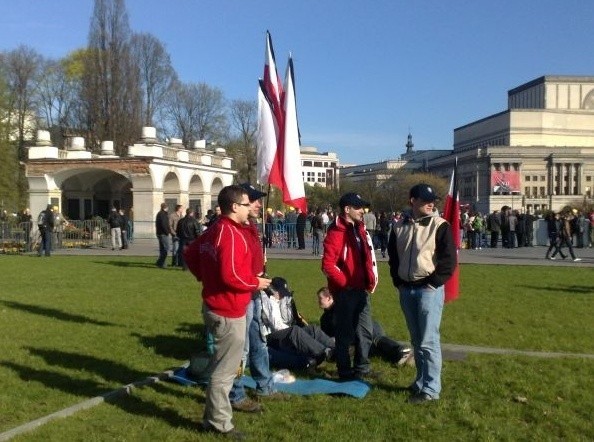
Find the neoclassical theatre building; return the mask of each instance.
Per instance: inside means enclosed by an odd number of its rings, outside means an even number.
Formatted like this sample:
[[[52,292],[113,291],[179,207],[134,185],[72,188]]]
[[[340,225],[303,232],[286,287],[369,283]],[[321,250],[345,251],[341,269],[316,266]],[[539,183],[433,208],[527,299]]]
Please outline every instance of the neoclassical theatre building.
[[[515,209],[537,211],[558,210],[567,205],[578,207],[591,202],[594,191],[594,76],[543,76],[508,91],[508,109],[454,129],[454,150],[413,150],[410,135],[406,153],[398,160],[390,161],[390,168],[424,169],[449,179],[456,159],[458,163],[460,200],[483,213],[492,211],[506,205]],[[341,169],[341,178],[356,180],[359,176],[373,174],[378,182],[386,175],[387,167],[382,162]]]
[[[505,205],[518,209],[530,209],[534,211],[558,210],[567,205],[578,207],[586,202],[591,202],[594,191],[594,77],[576,76],[543,76],[508,91],[508,109],[504,111],[470,123],[454,130],[454,148],[452,154],[433,160],[430,164],[430,170],[437,170],[444,176],[447,168],[451,170],[453,158],[458,157],[460,177],[459,183],[461,200],[472,204],[480,211],[491,211]]]
[[[83,138],[75,137],[71,138],[64,149],[53,146],[48,131],[38,131],[36,146],[29,147],[25,173],[28,181],[31,213],[37,214],[49,204],[56,205],[67,218],[80,220],[99,215],[105,218],[113,206],[132,211],[135,237],[155,237],[154,220],[162,202],[166,202],[171,208],[176,204],[194,208],[202,214],[216,205],[216,197],[224,186],[232,184],[236,171],[232,169],[232,160],[222,148],[207,149],[205,141],[197,141],[191,149],[185,149],[180,139],[171,139],[166,146],[157,140],[155,127],[144,127],[140,141],[127,148],[127,157],[114,156],[113,141],[102,141],[100,155],[93,154],[85,149]]]

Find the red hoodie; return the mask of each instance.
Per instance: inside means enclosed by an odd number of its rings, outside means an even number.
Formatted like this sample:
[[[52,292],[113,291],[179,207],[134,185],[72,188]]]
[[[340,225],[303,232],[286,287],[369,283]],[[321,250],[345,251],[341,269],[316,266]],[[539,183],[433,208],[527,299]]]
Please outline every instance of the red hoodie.
[[[328,281],[328,287],[332,293],[337,293],[349,287],[355,289],[366,290],[370,292],[374,291],[378,281],[377,265],[372,243],[363,223],[357,222],[354,226],[341,215],[329,227],[324,243],[322,263],[322,271],[326,274]],[[359,247],[354,228],[358,233],[361,243]]]
[[[202,283],[203,288],[202,295],[204,303],[216,314],[224,317],[237,318],[244,315],[252,294],[258,287],[258,280],[252,267],[252,257],[251,242],[248,241],[246,228],[227,217],[223,216],[206,230],[197,240],[198,244],[199,263],[195,275]]]

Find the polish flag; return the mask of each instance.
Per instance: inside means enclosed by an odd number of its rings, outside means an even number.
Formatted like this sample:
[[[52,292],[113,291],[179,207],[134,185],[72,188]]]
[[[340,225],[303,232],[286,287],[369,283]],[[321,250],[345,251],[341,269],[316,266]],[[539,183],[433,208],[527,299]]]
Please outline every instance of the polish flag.
[[[459,267],[458,256],[460,244],[460,210],[457,177],[457,159],[452,173],[449,190],[445,203],[443,218],[447,220],[450,224],[454,243],[456,247],[457,254],[456,259],[457,260],[454,272],[450,279],[444,284],[445,296],[445,302],[455,301],[459,295]]]
[[[270,174],[277,152],[277,142],[279,135],[278,125],[273,113],[272,105],[266,94],[264,81],[260,79],[258,91],[258,120],[256,137],[257,147],[257,177],[259,182],[263,184],[269,183]]]
[[[300,155],[300,138],[297,115],[293,63],[292,58],[289,57],[284,86],[284,93],[282,102],[283,106],[284,122],[284,129],[281,133],[281,138],[277,152],[277,159],[281,165],[282,174],[280,182],[273,182],[273,175],[270,182],[282,189],[284,203],[296,208],[300,208],[303,213],[307,213],[307,205],[305,194]]]
[[[266,49],[264,79],[260,81],[258,97],[257,163],[257,174],[260,184],[273,184],[282,191],[283,203],[298,208],[307,214],[307,207],[301,165],[299,132],[297,118],[293,68],[292,58],[289,59],[284,86],[278,77],[270,33],[266,33]]]

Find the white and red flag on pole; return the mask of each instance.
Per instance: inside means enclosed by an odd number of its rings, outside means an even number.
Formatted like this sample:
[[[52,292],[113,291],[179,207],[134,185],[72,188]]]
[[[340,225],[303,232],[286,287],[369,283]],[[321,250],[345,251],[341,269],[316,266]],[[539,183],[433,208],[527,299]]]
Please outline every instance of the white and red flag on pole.
[[[450,224],[454,242],[456,249],[456,264],[454,272],[450,279],[444,284],[445,296],[445,302],[455,301],[459,295],[459,268],[458,255],[460,247],[461,236],[460,227],[460,213],[459,196],[457,178],[457,157],[456,159],[454,169],[452,173],[449,190],[445,203],[443,216]]]
[[[293,63],[292,58],[289,56],[285,79],[283,100],[284,128],[277,153],[277,158],[281,161],[282,181],[279,186],[282,190],[283,194],[283,202],[293,207],[300,208],[302,212],[307,214],[307,205],[305,194],[300,155],[300,138],[297,115]]]
[[[292,58],[289,59],[284,86],[279,82],[270,35],[267,31],[264,77],[260,82],[258,97],[257,173],[259,182],[263,184],[273,184],[282,191],[283,203],[299,208],[307,214],[307,206],[301,169],[299,132],[296,108],[296,99]]]

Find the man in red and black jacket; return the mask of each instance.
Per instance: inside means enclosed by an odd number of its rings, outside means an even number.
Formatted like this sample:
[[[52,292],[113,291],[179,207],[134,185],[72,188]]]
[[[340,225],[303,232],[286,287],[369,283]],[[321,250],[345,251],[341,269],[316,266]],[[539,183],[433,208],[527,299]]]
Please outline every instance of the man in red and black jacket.
[[[189,266],[193,273],[202,283],[203,313],[205,325],[214,338],[214,353],[211,357],[210,365],[213,369],[206,393],[206,401],[203,419],[203,426],[205,431],[225,434],[229,436],[238,435],[232,423],[232,408],[228,396],[242,358],[246,332],[246,309],[254,291],[267,288],[270,284],[270,279],[256,276],[252,264],[252,242],[247,239],[245,226],[250,212],[250,202],[246,190],[236,185],[223,187],[218,197],[218,203],[221,209],[222,216],[199,237],[196,241],[198,255]],[[186,250],[197,250],[192,247]]]
[[[322,265],[322,270],[327,277],[329,289],[335,299],[336,329],[336,348],[335,353],[339,378],[347,380],[374,376],[370,369],[369,354],[372,343],[372,324],[369,294],[374,291],[378,281],[377,265],[372,242],[362,221],[364,209],[369,204],[356,193],[347,193],[341,197],[339,202],[340,214],[329,227],[324,242]],[[349,355],[349,346],[355,344],[355,352],[353,364]]]

